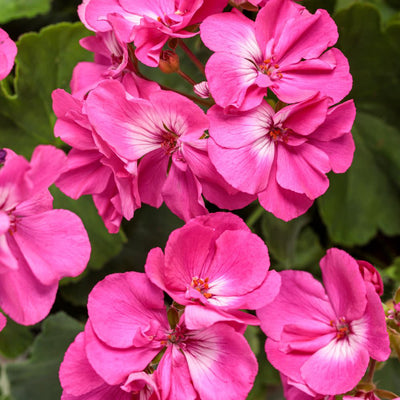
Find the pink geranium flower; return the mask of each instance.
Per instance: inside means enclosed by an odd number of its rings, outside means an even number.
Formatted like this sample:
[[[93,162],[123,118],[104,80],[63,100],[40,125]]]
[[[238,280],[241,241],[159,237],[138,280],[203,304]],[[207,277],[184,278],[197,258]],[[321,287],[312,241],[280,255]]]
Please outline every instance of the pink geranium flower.
[[[4,30],[0,28],[0,80],[4,79],[10,72],[12,70],[17,52],[17,47],[15,43],[9,38],[8,34]]]
[[[257,311],[263,331],[267,334],[266,349],[267,356],[272,365],[285,375],[303,391],[325,395],[332,395],[344,393],[354,388],[366,371],[370,357],[378,361],[385,361],[390,355],[389,337],[386,329],[385,316],[380,299],[371,283],[363,280],[357,262],[347,253],[338,249],[330,249],[320,263],[325,288],[307,272],[299,271],[281,271],[282,285],[280,293],[271,304]]]
[[[268,250],[265,244],[257,235],[253,234],[244,222],[237,216],[227,213],[216,213],[194,218],[183,227],[171,233],[165,249],[165,256],[160,248],[151,249],[147,259],[145,269],[152,282],[164,290],[178,303],[186,306],[185,310],[186,326],[192,329],[211,325],[218,321],[232,321],[243,324],[259,324],[258,320],[253,316],[238,309],[257,309],[272,301],[278,293],[280,286],[280,279],[276,271],[269,271],[269,261]]]
[[[265,101],[252,110],[228,115],[221,107],[215,106],[209,110],[210,132],[209,152],[211,160],[225,180],[238,190],[257,195],[262,206],[276,216],[286,221],[301,215],[310,207],[314,199],[323,194],[327,190],[329,183],[326,173],[332,170],[337,173],[345,172],[353,160],[354,144],[350,131],[355,117],[355,108],[353,102],[349,101],[329,109],[330,99],[316,96],[304,102],[284,107],[277,112]]]
[[[107,2],[100,0],[88,0],[81,4],[79,14],[81,19],[89,29],[102,32],[113,29],[121,39],[127,43],[134,42],[136,48],[135,53],[138,59],[145,64],[152,67],[158,66],[162,48],[169,38],[188,38],[197,34],[187,27],[198,24],[206,17],[211,14],[221,12],[229,0],[201,0],[189,1],[161,0],[151,1],[137,0],[133,2],[129,0],[114,0]]]
[[[242,110],[248,110],[260,104],[268,89],[272,90],[285,104],[301,101],[319,92],[326,96],[332,97],[335,103],[341,100],[351,89],[352,81],[347,60],[339,50],[335,49],[326,50],[337,42],[338,35],[336,25],[325,10],[318,10],[313,16],[305,8],[290,0],[271,0],[258,12],[255,23],[236,10],[229,13],[216,14],[209,17],[200,25],[201,37],[206,46],[215,52],[208,61],[206,67],[206,74],[211,93],[218,105],[224,108],[229,106]]]
[[[146,99],[132,96],[119,81],[104,81],[88,95],[86,109],[89,121],[99,136],[118,156],[121,160],[125,160],[127,170],[137,167],[139,195],[142,201],[157,208],[164,202],[176,215],[185,220],[208,212],[203,201],[202,193],[210,200],[222,208],[240,208],[250,203],[256,196],[242,193],[227,184],[217,172],[208,157],[206,131],[208,127],[208,118],[198,106],[183,96],[170,91],[154,90]]]
[[[97,284],[89,296],[88,308],[89,320],[85,332],[85,349],[88,361],[97,374],[110,385],[120,385],[126,382],[131,374],[145,370],[153,373],[162,399],[194,400],[200,398],[206,400],[221,398],[236,400],[245,398],[250,390],[257,371],[257,362],[244,337],[227,324],[219,323],[204,329],[190,330],[185,323],[185,315],[172,306],[168,313],[171,326],[168,321],[163,292],[151,282],[144,274],[129,272],[124,274],[116,274],[110,275]],[[161,358],[158,364],[155,358],[158,353]]]
[[[67,276],[77,276],[85,269],[90,255],[90,243],[84,227],[80,219],[68,210],[52,210],[52,197],[47,189],[56,179],[65,165],[65,153],[51,146],[38,146],[34,152],[30,163],[25,159],[9,150],[2,151],[4,164],[0,170],[0,306],[4,312],[17,322],[25,325],[34,324],[45,318],[53,304],[60,279]]]

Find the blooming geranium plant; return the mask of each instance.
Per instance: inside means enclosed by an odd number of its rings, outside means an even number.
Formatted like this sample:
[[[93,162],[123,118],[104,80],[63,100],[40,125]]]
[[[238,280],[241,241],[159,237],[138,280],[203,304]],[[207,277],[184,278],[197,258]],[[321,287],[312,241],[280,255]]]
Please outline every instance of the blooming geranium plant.
[[[376,66],[366,53],[361,63],[351,62],[361,42],[357,9],[363,10],[363,32],[369,32],[372,8],[360,2],[332,18],[327,10],[340,9],[344,2],[333,1],[318,10],[314,0],[150,0],[83,0],[77,10],[81,24],[63,24],[18,38],[11,23],[9,34],[0,29],[0,293],[0,356],[17,360],[1,369],[0,398],[10,400],[167,400],[264,399],[270,387],[281,387],[287,400],[397,399],[396,390],[381,374],[400,353],[400,291],[393,296],[398,272],[396,253],[388,235],[400,234],[395,222],[400,210],[376,205],[373,194],[374,162],[387,173],[381,174],[376,195],[385,195],[392,205],[388,180],[397,191],[398,164],[392,153],[400,144],[391,126],[398,115],[390,110],[394,94],[380,96],[385,85],[377,67],[371,72],[379,86],[370,82],[362,100],[357,65]],[[375,59],[389,59],[388,50],[396,51],[397,26],[367,36]],[[372,183],[353,200],[368,165]],[[382,233],[370,243],[373,218]],[[366,112],[385,116],[385,129]],[[352,39],[353,49],[347,48],[339,34]],[[355,83],[354,100],[347,98],[353,82],[351,67]],[[373,43],[378,35],[387,41],[380,48]],[[43,65],[47,49],[53,56]],[[389,70],[387,81],[397,86]],[[10,18],[6,8],[0,18]]]

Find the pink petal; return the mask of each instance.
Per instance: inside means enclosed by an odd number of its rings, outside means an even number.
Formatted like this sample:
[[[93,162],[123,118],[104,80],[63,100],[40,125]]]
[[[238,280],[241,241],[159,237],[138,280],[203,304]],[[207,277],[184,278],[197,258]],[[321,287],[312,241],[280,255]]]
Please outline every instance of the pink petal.
[[[346,171],[351,166],[355,149],[354,141],[351,132],[344,134],[341,136],[328,142],[320,142],[315,140],[309,141],[312,145],[318,148],[328,155],[332,171],[336,173],[342,173]]]
[[[89,362],[98,375],[111,385],[121,385],[125,383],[131,373],[143,371],[155,356],[161,351],[162,347],[159,342],[157,347],[131,347],[123,349],[112,347],[107,345],[96,336],[90,323],[87,323],[85,330],[85,339],[86,337],[85,348]]]
[[[258,194],[258,198],[260,203],[263,208],[272,213],[277,217],[285,221],[288,221],[301,215],[307,211],[311,207],[313,200],[309,199],[306,195],[297,193],[283,188],[277,183],[276,176],[276,162],[272,167],[269,180],[266,189]]]
[[[206,73],[207,79],[211,93],[217,104],[222,107],[232,106],[235,108],[241,108],[248,90],[254,83],[258,73],[253,63],[249,60],[235,54],[223,53],[214,53],[207,62],[206,67]],[[261,103],[262,97],[257,95],[245,108],[247,109],[252,108]]]
[[[37,146],[33,152],[30,164],[31,168],[28,174],[29,177],[35,186],[35,191],[40,191],[47,188],[54,183],[66,167],[67,157],[63,151],[58,149],[53,146],[48,146],[40,145],[42,146]]]
[[[206,214],[208,213],[201,195],[202,189],[198,180],[189,168],[185,171],[183,171],[177,167],[176,163],[173,161],[167,178],[162,189],[162,195],[166,205],[170,210],[180,218],[186,221],[196,216]]]
[[[276,178],[279,185],[286,189],[305,195],[311,199],[314,199],[325,193],[329,185],[329,181],[325,174],[330,170],[329,157],[317,148],[307,143],[302,144],[304,145],[293,147],[285,145],[278,146],[277,159],[277,173]]]
[[[157,380],[159,384],[161,393],[163,399],[176,399],[195,400],[199,398],[192,384],[187,362],[181,351],[175,346],[170,346],[164,354],[159,364],[156,372]]]
[[[101,82],[89,95],[87,101],[87,110],[89,119],[99,136],[113,148],[114,148],[118,155],[132,161],[138,160],[147,153],[159,148],[161,143],[158,125],[160,122],[154,114],[154,110],[152,106],[148,101],[141,99],[126,99],[126,93],[122,85],[118,82],[114,80],[110,80]]]
[[[298,62],[303,59],[310,59],[319,57],[326,49],[333,46],[336,42],[338,38],[338,31],[335,23],[326,10],[318,9],[314,15],[310,14],[305,10],[300,14],[286,23],[279,38],[279,42],[275,46],[274,51],[277,56],[277,62],[282,65],[286,65]]]
[[[215,241],[216,250],[212,261],[208,268],[203,267],[203,274],[210,278],[210,288],[209,292],[217,297],[234,296],[241,296],[254,290],[260,286],[265,280],[269,266],[269,259],[268,250],[265,244],[257,235],[243,231],[226,231]],[[229,303],[224,305],[229,308]]]
[[[166,180],[169,160],[162,149],[157,149],[147,154],[140,160],[138,168],[138,186],[141,200],[145,203],[157,208],[160,207],[163,201],[162,188]]]
[[[64,390],[65,391],[72,395],[77,396],[90,392],[94,390],[105,383],[103,379],[94,371],[89,362],[86,355],[84,333],[82,332],[76,337],[74,342],[69,347],[65,354],[63,362],[61,363],[59,375],[61,384]]]
[[[188,365],[193,384],[201,399],[208,400],[214,400],[218,398],[229,400],[235,400],[246,397],[252,386],[257,372],[257,361],[248,344],[244,337],[227,324],[219,323],[203,330],[191,331],[191,339],[187,343],[187,347],[183,352]]]
[[[376,293],[375,289],[372,284],[367,283],[366,290],[367,288],[367,305],[364,319],[365,318],[368,325],[368,350],[370,357],[378,361],[386,361],[390,355],[391,351],[390,349],[389,336],[386,327],[385,315],[380,298]]]
[[[108,345],[121,349],[128,348],[134,345],[141,346],[145,343],[149,344],[159,329],[168,329],[168,326],[162,291],[152,284],[144,274],[133,272],[128,272],[123,274],[115,274],[109,275],[96,285],[89,296],[88,305],[88,313],[94,329],[98,337]]]
[[[307,360],[301,368],[301,374],[306,383],[314,390],[318,393],[334,395],[344,393],[354,388],[363,376],[367,368],[369,360],[368,352],[365,347],[365,343],[359,342],[356,335],[349,335],[347,339],[334,339],[326,346],[320,349]]]
[[[281,277],[277,272],[273,270],[269,270],[266,278],[262,284],[257,288],[251,292],[250,292],[241,297],[241,308],[246,309],[258,309],[270,303],[275,299],[278,294],[280,290],[281,282]]]
[[[257,310],[257,315],[261,322],[261,329],[272,339],[278,341],[285,325],[290,324],[302,323],[305,319],[306,321],[313,320],[328,325],[330,321],[335,319],[335,315],[328,298],[321,284],[308,273],[301,271],[283,271],[279,273],[281,277],[281,288],[279,293],[273,302]]]
[[[216,307],[214,308],[202,305],[190,304],[185,307],[185,320],[186,326],[190,329],[201,329],[206,328],[218,322],[225,322],[232,326],[237,330],[239,329],[240,325],[259,325],[260,323],[257,317],[248,313],[238,310],[223,310]],[[238,329],[235,328],[238,324]]]
[[[281,69],[283,77],[279,82],[279,88],[273,90],[281,101],[291,103],[301,101],[319,92],[324,96],[332,97],[334,104],[343,99],[349,92],[352,86],[352,78],[349,72],[349,65],[345,56],[337,48],[332,48],[317,59],[306,60],[290,66],[286,66]]]
[[[90,258],[90,243],[85,229],[79,217],[67,210],[51,210],[40,214],[28,216],[21,219],[18,223],[18,230],[14,235],[15,241],[19,247],[33,273],[40,282],[46,285],[51,285],[55,284],[62,278],[68,276],[76,276],[83,272]]]
[[[10,39],[7,33],[2,29],[0,29],[0,80],[4,79],[11,71],[14,65],[14,61],[17,54],[17,47],[15,43]]]
[[[274,118],[274,121],[283,120],[284,127],[293,130],[295,133],[303,135],[309,135],[313,132],[320,126],[323,124],[327,117],[328,107],[330,100],[331,99],[315,97],[307,101],[288,106],[277,112]]]
[[[237,189],[250,194],[256,194],[262,191],[267,187],[275,155],[275,143],[267,138],[261,138],[254,142],[250,145],[235,149],[221,147],[212,140],[209,141],[209,154],[211,159],[217,170],[227,182]]]
[[[84,151],[73,148],[69,152],[66,165],[66,170],[58,179],[56,185],[68,196],[76,199],[83,195],[102,193],[105,190],[112,175],[112,171],[101,163],[102,154],[97,151]]]
[[[214,240],[212,228],[199,225],[187,225],[171,233],[165,249],[165,268],[164,272],[165,280],[164,282],[168,292],[174,300],[181,304],[189,303],[185,296],[185,292],[190,285],[194,276],[205,280],[206,276],[203,277],[203,271],[208,265],[213,254],[213,242]]]
[[[343,250],[333,248],[328,250],[326,255],[320,261],[324,285],[330,301],[336,314],[337,318],[345,317],[349,321],[355,320],[360,318],[364,315],[365,309],[367,303],[366,298],[366,290],[364,282],[359,270],[356,260]]]
[[[353,125],[356,113],[355,106],[353,100],[349,100],[336,106],[329,109],[325,122],[309,137],[316,140],[323,141],[330,141],[338,138],[345,134],[350,132]]]
[[[18,254],[18,269],[0,274],[0,308],[8,315],[19,324],[30,325],[37,323],[47,316],[54,302],[58,286],[57,284],[51,285],[42,285],[33,274],[16,247],[15,243],[12,248],[13,254]]]
[[[254,27],[254,22],[236,10],[231,12],[209,16],[200,26],[200,35],[203,42],[209,49],[215,52],[220,52],[234,54],[244,59],[253,60],[257,60],[262,58],[262,53],[256,41]]]
[[[265,51],[268,43],[272,38],[276,38],[280,36],[283,29],[287,22],[293,18],[299,18],[300,12],[304,8],[288,0],[269,0],[267,5],[265,6],[258,12],[255,23],[255,31],[259,47]]]
[[[309,354],[300,352],[295,352],[288,354],[284,352],[279,349],[279,342],[277,342],[268,337],[265,344],[265,350],[267,357],[268,361],[277,369],[282,373],[294,380],[301,383],[305,383],[300,373],[300,369],[304,362],[308,360],[310,356]]]
[[[164,280],[165,279],[164,274],[165,263],[164,260],[164,254],[160,248],[153,248],[148,253],[145,266],[145,270],[146,274],[152,283],[157,286],[162,290],[167,291],[165,287]]]

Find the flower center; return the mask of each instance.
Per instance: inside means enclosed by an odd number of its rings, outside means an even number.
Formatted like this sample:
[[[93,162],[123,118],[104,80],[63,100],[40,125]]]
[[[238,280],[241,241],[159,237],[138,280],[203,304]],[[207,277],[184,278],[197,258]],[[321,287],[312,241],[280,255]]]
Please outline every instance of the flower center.
[[[261,64],[258,64],[258,67],[261,72],[269,76],[271,80],[278,80],[282,78],[283,76],[279,69],[280,68],[279,64],[275,63],[272,58],[269,58],[264,60]]]
[[[168,128],[167,128],[165,124],[162,125],[164,125],[164,129],[161,133],[162,142],[161,143],[161,148],[164,150],[166,155],[170,155],[176,151],[179,147],[177,142],[178,142],[179,135],[178,135],[174,132]]]
[[[288,129],[284,129],[277,127],[273,127],[268,133],[274,142],[279,141],[286,143],[288,142],[288,138],[290,133],[290,130]]]
[[[339,320],[330,322],[330,325],[335,327],[336,329],[336,338],[339,339],[343,339],[347,337],[351,332],[351,330],[349,324],[344,317],[340,317]]]
[[[172,344],[176,344],[180,343],[185,340],[185,337],[184,332],[180,326],[178,325],[177,325],[174,330],[170,332],[167,336],[168,340],[168,343]]]
[[[192,279],[191,286],[196,290],[202,294],[203,294],[204,297],[208,299],[212,297],[212,294],[208,292],[209,286],[209,279],[208,277],[203,280],[203,279],[197,277],[193,277]]]

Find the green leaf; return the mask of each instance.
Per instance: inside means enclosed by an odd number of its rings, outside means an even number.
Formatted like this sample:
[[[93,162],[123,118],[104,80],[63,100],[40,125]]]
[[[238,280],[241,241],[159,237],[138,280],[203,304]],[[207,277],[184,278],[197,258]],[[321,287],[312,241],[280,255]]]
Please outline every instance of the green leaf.
[[[80,47],[78,42],[81,37],[88,36],[88,32],[81,23],[61,23],[43,29],[40,33],[30,33],[23,35],[17,43],[18,47],[18,54],[16,60],[16,76],[13,82],[10,77],[0,83],[0,124],[1,128],[0,147],[9,147],[18,153],[29,158],[34,147],[39,144],[53,144],[62,143],[53,136],[53,127],[56,118],[52,110],[51,92],[57,88],[68,88],[73,68],[79,61],[86,60],[91,57],[90,53]]]
[[[41,333],[35,340],[29,360],[7,365],[6,370],[10,385],[11,397],[15,400],[55,400],[61,398],[61,389],[58,378],[58,370],[65,353],[68,347],[78,333],[83,330],[83,325],[64,313],[60,312],[47,318],[43,323],[43,328]]]
[[[51,0],[0,0],[0,24],[13,20],[21,18],[28,18],[33,17],[39,14],[47,13],[50,9],[51,4]]]
[[[16,323],[12,320],[8,319],[6,327],[0,332],[0,353],[5,357],[10,359],[15,358],[25,352],[34,339],[29,327],[20,325]]]
[[[360,4],[361,3],[371,4],[375,6],[379,11],[384,21],[388,21],[396,14],[397,10],[390,4],[385,0],[336,0],[335,8],[335,12],[345,9],[351,6],[356,3]]]
[[[77,200],[72,199],[64,195],[60,190],[53,186],[51,192],[54,198],[53,208],[67,209],[72,211],[79,216],[82,220],[88,233],[92,249],[89,265],[90,269],[101,269],[106,262],[120,252],[124,241],[126,240],[122,230],[117,234],[110,234],[105,227],[103,222],[96,209],[90,196],[83,196]]]
[[[393,392],[400,396],[400,378],[399,380],[400,361],[395,358],[391,358],[383,364],[382,368],[377,370],[374,375],[374,381],[376,382],[379,389],[388,390]]]
[[[332,239],[336,242],[348,246],[365,244],[373,238],[379,230],[390,236],[400,234],[400,160],[398,156],[398,150],[400,146],[400,132],[380,119],[362,112],[358,112],[353,132],[356,148],[353,164],[347,173],[330,175],[330,187],[325,195],[318,200],[320,213]]]
[[[264,213],[262,219],[262,233],[270,253],[277,260],[277,265],[273,264],[275,269],[278,266],[283,269],[308,267],[308,271],[312,266],[317,267],[320,259],[324,253],[323,249],[316,234],[308,224],[311,220],[309,214],[303,215],[289,222],[285,222],[275,217],[270,213]]]
[[[353,89],[349,97],[354,97],[358,111],[364,111],[375,115],[381,118],[386,122],[400,128],[400,115],[397,110],[400,100],[400,21],[392,21],[383,32],[381,25],[381,15],[375,6],[365,3],[357,3],[349,8],[337,13],[335,17],[339,30],[339,38],[338,45],[348,58],[354,81]]]

